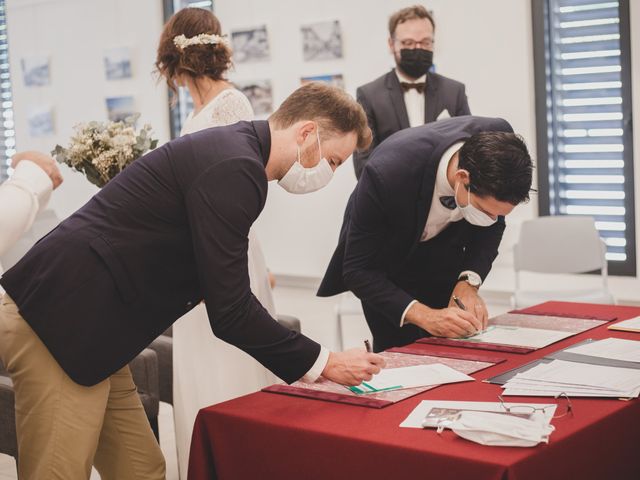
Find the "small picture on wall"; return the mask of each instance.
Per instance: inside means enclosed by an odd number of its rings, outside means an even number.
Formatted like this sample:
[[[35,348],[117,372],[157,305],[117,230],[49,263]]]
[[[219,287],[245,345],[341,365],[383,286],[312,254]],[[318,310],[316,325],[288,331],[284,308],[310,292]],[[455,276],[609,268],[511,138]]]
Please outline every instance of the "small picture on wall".
[[[55,133],[53,113],[53,108],[49,106],[33,108],[28,112],[27,122],[28,122],[29,133],[31,137],[42,137],[52,135]]]
[[[45,56],[33,56],[29,57],[21,58],[21,64],[25,86],[29,87],[40,86],[46,86],[50,84],[50,69],[49,58]]]
[[[302,77],[301,80],[301,86],[311,82],[322,82],[343,89],[345,88],[344,80],[342,74],[331,74],[327,75],[321,75]]]
[[[339,59],[343,57],[343,51],[341,30],[339,20],[322,22],[302,26],[301,29],[303,44],[303,55],[305,61],[311,61]]]
[[[123,96],[119,97],[112,97],[106,98],[106,103],[109,120],[116,122],[118,121],[122,121],[126,118],[135,114],[134,99],[132,96]]]
[[[267,79],[262,80],[258,80],[241,82],[237,82],[237,88],[248,97],[256,116],[267,115],[273,112],[273,97],[271,81]]]
[[[130,49],[126,47],[115,48],[105,51],[104,58],[105,71],[107,80],[114,80],[130,78],[132,77],[131,59],[131,54]]]
[[[245,63],[261,61],[266,61],[270,59],[270,50],[266,25],[264,25],[254,28],[245,30],[231,31],[231,37],[234,63]]]

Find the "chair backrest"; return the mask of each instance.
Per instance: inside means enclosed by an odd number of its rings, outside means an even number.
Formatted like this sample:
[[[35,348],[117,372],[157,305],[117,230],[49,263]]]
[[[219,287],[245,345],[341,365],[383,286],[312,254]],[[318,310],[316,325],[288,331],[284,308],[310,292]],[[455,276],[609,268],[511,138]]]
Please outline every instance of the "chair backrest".
[[[15,397],[12,383],[10,377],[0,376],[0,453],[9,455],[15,458],[17,462],[18,456],[18,452],[16,430],[14,401],[15,403]]]
[[[582,273],[601,269],[606,275],[606,262],[604,245],[595,226],[595,222],[592,217],[580,216],[546,216],[526,221],[522,224],[519,241],[514,247],[514,267],[517,272],[522,270],[541,273]]]

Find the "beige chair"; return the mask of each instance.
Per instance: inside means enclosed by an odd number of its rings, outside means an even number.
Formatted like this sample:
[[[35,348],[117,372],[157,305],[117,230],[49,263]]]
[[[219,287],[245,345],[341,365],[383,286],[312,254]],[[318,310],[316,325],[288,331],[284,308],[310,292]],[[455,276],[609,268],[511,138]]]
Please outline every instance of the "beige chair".
[[[18,458],[18,452],[16,434],[15,414],[14,403],[14,393],[12,381],[9,377],[2,374],[3,368],[0,363],[0,453],[8,455],[14,458],[17,464]]]
[[[608,287],[607,276],[606,245],[599,235],[593,218],[584,216],[546,216],[527,221],[522,224],[519,241],[514,247],[515,290],[512,300],[513,307],[521,308],[552,300],[594,303],[616,303]],[[525,283],[521,277],[523,272],[530,272],[549,275],[549,282],[553,281],[552,276],[560,274],[570,274],[585,273],[599,271],[598,278],[585,279],[585,283],[592,283],[593,287],[573,290],[569,284],[566,288],[557,288],[541,289],[528,287],[532,282]]]

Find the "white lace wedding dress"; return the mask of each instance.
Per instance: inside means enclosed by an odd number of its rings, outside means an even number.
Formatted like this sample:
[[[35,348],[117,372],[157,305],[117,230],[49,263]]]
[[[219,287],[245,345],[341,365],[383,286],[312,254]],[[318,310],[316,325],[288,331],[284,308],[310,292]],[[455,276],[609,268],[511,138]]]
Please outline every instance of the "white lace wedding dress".
[[[212,332],[204,304],[200,304],[173,325],[173,365],[174,379],[173,390],[175,430],[180,478],[185,480],[187,476],[189,450],[194,420],[200,408],[256,391],[276,381],[276,377],[250,356],[215,337]],[[182,135],[217,126],[232,124],[242,120],[252,120],[254,115],[248,99],[238,90],[228,89],[221,92],[195,115],[189,114],[181,131]],[[264,256],[254,232],[249,232],[248,267],[252,292],[272,316],[276,314]]]

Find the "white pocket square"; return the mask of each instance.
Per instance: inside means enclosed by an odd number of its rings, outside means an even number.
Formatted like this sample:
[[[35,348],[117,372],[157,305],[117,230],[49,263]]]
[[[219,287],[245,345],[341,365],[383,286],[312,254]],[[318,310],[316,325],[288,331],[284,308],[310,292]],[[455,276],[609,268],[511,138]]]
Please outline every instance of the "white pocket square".
[[[436,121],[446,119],[451,117],[447,109],[444,109],[438,116],[436,119]]]

